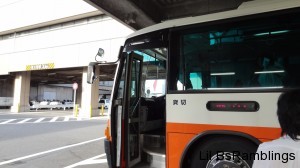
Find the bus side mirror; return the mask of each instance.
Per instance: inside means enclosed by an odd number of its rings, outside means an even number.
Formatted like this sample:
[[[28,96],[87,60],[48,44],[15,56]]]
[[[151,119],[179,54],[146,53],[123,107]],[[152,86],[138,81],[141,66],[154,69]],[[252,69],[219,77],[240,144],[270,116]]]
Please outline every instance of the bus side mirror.
[[[87,73],[87,83],[92,84],[94,83],[92,82],[96,79],[95,72],[95,68],[96,70],[95,66],[98,64],[94,62],[90,62],[88,66]]]

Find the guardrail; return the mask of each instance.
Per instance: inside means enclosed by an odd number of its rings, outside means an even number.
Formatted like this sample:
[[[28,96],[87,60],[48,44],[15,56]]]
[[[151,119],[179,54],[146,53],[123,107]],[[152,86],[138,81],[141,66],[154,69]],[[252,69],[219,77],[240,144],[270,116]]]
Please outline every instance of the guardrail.
[[[74,108],[74,106],[73,102],[66,102],[66,104],[62,104],[58,102],[43,102],[39,103],[35,103],[29,107],[31,108],[29,109],[35,109],[37,111],[39,109],[51,109],[49,110],[58,109],[62,109],[64,110]]]
[[[62,109],[64,110],[73,108],[73,105],[72,104],[66,105],[61,104],[63,105],[42,105],[36,104],[31,106],[30,105],[30,109],[35,109],[37,111],[39,109],[51,109],[49,110],[56,109]]]

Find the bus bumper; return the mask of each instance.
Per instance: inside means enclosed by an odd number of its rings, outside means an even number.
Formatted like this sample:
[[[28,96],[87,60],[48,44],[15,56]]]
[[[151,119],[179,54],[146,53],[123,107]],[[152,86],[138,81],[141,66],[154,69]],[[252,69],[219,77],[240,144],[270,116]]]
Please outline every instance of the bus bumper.
[[[112,168],[111,159],[111,142],[109,140],[105,139],[104,139],[105,153],[106,153],[107,161],[109,168]]]

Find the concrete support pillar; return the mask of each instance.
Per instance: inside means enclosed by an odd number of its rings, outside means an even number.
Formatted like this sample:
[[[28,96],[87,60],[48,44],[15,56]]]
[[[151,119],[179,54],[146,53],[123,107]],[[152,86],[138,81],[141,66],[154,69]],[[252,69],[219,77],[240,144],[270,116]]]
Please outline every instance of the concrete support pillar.
[[[97,116],[99,116],[98,101],[98,97],[99,97],[98,93],[99,87],[99,81],[100,80],[96,79],[93,84],[88,84],[87,81],[87,68],[84,68],[83,72],[82,81],[82,88],[81,105],[79,113],[79,117],[86,118]],[[95,75],[98,76],[99,74],[99,66],[98,68],[97,66]]]
[[[28,72],[20,72],[16,75],[14,83],[14,94],[13,105],[11,108],[11,112],[23,112],[28,111],[30,110],[29,103],[30,84],[31,76],[31,72],[27,71]]]

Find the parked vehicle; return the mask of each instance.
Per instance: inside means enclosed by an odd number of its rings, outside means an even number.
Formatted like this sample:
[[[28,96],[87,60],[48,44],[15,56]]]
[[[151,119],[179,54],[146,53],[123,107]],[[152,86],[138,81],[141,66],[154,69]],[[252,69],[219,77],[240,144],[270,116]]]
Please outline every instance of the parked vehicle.
[[[11,97],[0,97],[0,107],[9,107],[13,105],[13,98]]]
[[[107,109],[108,109],[110,102],[110,100],[108,99],[100,99],[99,102],[99,108],[101,108],[102,104],[106,110]]]

